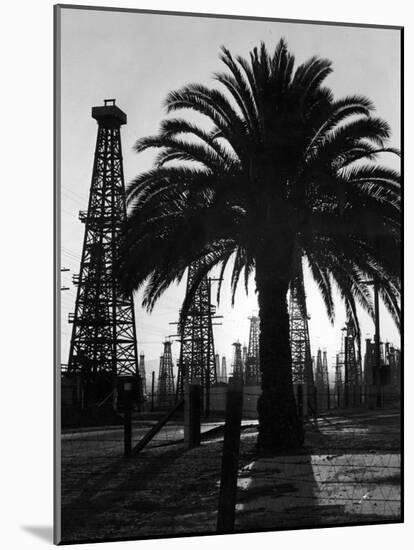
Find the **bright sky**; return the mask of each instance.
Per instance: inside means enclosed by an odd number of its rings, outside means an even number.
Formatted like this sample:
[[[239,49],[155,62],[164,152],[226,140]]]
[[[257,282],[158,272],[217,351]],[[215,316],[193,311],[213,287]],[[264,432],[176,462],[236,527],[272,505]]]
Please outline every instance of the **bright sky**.
[[[117,104],[128,116],[128,124],[122,127],[122,142],[126,184],[142,171],[150,167],[153,156],[150,151],[139,155],[131,150],[137,138],[156,133],[164,114],[162,104],[168,92],[191,82],[215,85],[211,74],[225,68],[218,58],[219,47],[224,44],[235,55],[247,56],[250,50],[264,40],[269,50],[273,50],[279,39],[284,37],[299,64],[315,54],[332,60],[334,71],[326,81],[337,97],[355,93],[366,95],[375,103],[378,114],[390,124],[393,133],[391,145],[399,148],[400,122],[400,36],[398,30],[361,28],[280,22],[254,21],[73,9],[63,9],[61,43],[62,156],[61,173],[62,190],[61,223],[62,249],[62,267],[68,267],[71,271],[62,273],[62,285],[71,289],[62,292],[62,363],[67,363],[71,328],[67,321],[68,313],[74,310],[76,290],[71,281],[73,273],[79,272],[84,225],[78,219],[78,210],[86,210],[91,177],[97,126],[91,115],[91,106],[103,104],[103,98],[116,98]],[[138,347],[146,356],[147,372],[157,369],[164,338],[174,333],[174,327],[168,323],[176,321],[185,289],[183,285],[168,289],[150,316],[142,309],[140,292],[135,297]],[[237,340],[247,344],[249,325],[248,317],[258,309],[252,280],[248,298],[240,286],[234,309],[230,303],[228,271],[217,314],[223,315],[222,325],[214,328],[216,352],[226,356],[229,370],[233,354],[232,343]],[[329,323],[315,285],[306,277],[312,353],[316,355],[317,348],[327,349],[330,367],[340,346],[341,330],[345,319],[343,307],[338,303],[335,326]],[[399,334],[385,309],[381,307],[381,339],[399,345]],[[373,322],[361,312],[362,334],[364,338],[374,335]],[[398,163],[388,156],[382,160],[397,169]],[[178,360],[179,344],[173,343],[173,357]]]

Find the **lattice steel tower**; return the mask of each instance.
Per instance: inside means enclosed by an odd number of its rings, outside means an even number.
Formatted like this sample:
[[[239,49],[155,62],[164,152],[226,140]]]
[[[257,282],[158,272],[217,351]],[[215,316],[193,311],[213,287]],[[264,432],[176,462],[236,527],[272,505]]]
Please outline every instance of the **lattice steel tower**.
[[[305,397],[307,405],[311,412],[316,412],[316,390],[314,382],[313,367],[313,359],[312,359],[308,324],[309,316],[307,312],[305,291],[302,278],[297,277],[295,285],[291,285],[290,289],[289,308],[290,334],[290,340],[292,363],[292,379],[299,399],[300,391],[306,393]]]
[[[174,377],[173,370],[173,364],[171,348],[171,341],[164,341],[164,351],[160,358],[160,363],[157,394],[158,394],[158,405],[160,409],[167,409],[173,406],[175,399]]]
[[[117,107],[113,99],[104,101],[104,106],[92,107],[92,117],[98,122],[98,128],[88,211],[79,213],[80,220],[85,224],[85,230],[80,270],[79,274],[73,276],[73,281],[78,287],[74,314],[69,314],[69,320],[73,325],[68,366],[68,374],[80,374],[83,388],[81,401],[85,406],[105,396],[110,388],[116,387],[118,376],[136,377],[138,373],[137,346],[134,311],[132,295],[126,296],[121,292],[114,275],[114,263],[117,250],[117,237],[122,224],[126,216],[126,206],[120,132],[120,126],[126,124],[127,118],[124,112]]]
[[[355,347],[358,346],[357,338],[352,323],[347,322],[344,332],[344,372],[345,378],[344,382],[345,386],[345,406],[356,406],[360,404],[361,400],[361,387],[362,377],[361,364],[359,358],[359,354]]]
[[[221,381],[225,383],[227,383],[227,374],[226,357],[224,356],[222,357],[221,374]]]
[[[249,317],[250,323],[249,336],[249,340],[246,361],[246,385],[259,385],[261,380],[260,367],[259,345],[260,323],[259,317],[255,316]]]
[[[366,341],[366,350],[364,358],[364,382],[366,386],[370,386],[374,384],[374,376],[375,354],[375,344],[368,338]]]
[[[215,361],[214,342],[212,320],[215,314],[215,307],[211,302],[211,284],[206,275],[201,281],[196,291],[184,322],[179,328],[181,346],[178,369],[177,393],[179,397],[183,395],[184,381],[187,377],[189,381],[196,379],[201,385],[207,410],[209,399],[209,389],[212,384],[217,382],[217,374]],[[191,287],[200,262],[194,262],[188,268],[187,293]]]
[[[335,376],[334,389],[335,398],[337,407],[341,407],[343,403],[343,377],[342,372],[343,368],[343,364],[340,359],[340,354],[336,354]]]
[[[243,345],[242,350],[242,360],[244,367],[244,369],[246,369],[247,361],[247,357],[248,349],[246,345]]]
[[[232,369],[232,376],[235,377],[239,378],[243,380],[244,378],[243,366],[242,357],[241,344],[238,342],[236,342],[232,344],[234,347],[234,355]]]
[[[326,352],[324,352],[324,360],[322,360],[322,351],[318,348],[317,355],[315,373],[315,384],[317,392],[317,407],[321,410],[325,409],[329,407],[329,380],[327,364],[326,357]]]
[[[322,364],[322,368],[324,375],[326,387],[327,397],[327,407],[329,410],[330,406],[330,386],[329,373],[327,357],[327,352],[325,349],[323,352]]]
[[[221,380],[220,363],[220,356],[219,354],[215,354],[215,361],[216,371],[217,381],[219,381]]]
[[[291,288],[289,304],[290,328],[290,338],[292,362],[292,376],[294,384],[303,384],[306,382],[311,388],[313,385],[312,358],[311,353],[308,322],[309,318],[306,311],[306,304],[303,295],[302,300],[302,307],[300,307],[299,301],[300,299],[298,295],[300,291],[296,286]],[[304,289],[301,291],[304,293]]]
[[[140,380],[141,386],[142,397],[144,400],[147,396],[146,376],[145,365],[145,357],[144,353],[141,352],[140,354],[138,371],[139,373]]]

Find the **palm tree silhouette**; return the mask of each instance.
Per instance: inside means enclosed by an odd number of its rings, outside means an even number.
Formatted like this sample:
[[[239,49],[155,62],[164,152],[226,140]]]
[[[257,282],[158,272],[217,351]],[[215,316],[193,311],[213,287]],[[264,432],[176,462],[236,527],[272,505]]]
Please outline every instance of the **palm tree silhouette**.
[[[139,175],[130,185],[128,191],[130,213],[120,248],[120,282],[129,291],[145,284],[143,305],[150,310],[167,287],[181,278],[190,263],[197,262],[197,275],[182,308],[184,313],[199,282],[215,266],[220,265],[222,275],[229,260],[233,261],[231,284],[233,297],[241,275],[246,284],[254,272],[260,314],[260,362],[262,374],[262,394],[258,402],[259,422],[258,446],[268,449],[288,449],[301,444],[303,436],[293,397],[287,292],[306,262],[323,298],[329,318],[334,319],[333,285],[337,288],[345,304],[348,316],[358,325],[356,302],[373,315],[370,291],[364,281],[371,277],[381,278],[382,299],[398,324],[400,315],[400,186],[398,173],[378,164],[378,154],[399,152],[385,146],[391,132],[386,122],[372,115],[373,106],[370,100],[356,95],[336,100],[323,82],[332,70],[330,60],[313,57],[294,70],[294,57],[281,39],[272,55],[263,44],[250,53],[250,59],[234,58],[224,46],[220,57],[229,70],[214,75],[224,90],[192,84],[170,93],[165,103],[168,114],[183,109],[189,116],[163,119],[158,135],[139,139],[134,148],[139,152],[152,147],[159,149],[153,168]]]

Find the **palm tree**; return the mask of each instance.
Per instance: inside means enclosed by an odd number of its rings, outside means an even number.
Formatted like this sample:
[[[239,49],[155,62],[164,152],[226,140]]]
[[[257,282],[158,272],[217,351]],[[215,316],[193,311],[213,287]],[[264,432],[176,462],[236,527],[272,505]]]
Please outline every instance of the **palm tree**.
[[[258,402],[259,424],[258,446],[268,449],[286,449],[299,445],[304,438],[295,407],[292,385],[287,293],[300,264],[307,263],[322,295],[330,320],[334,319],[333,285],[337,288],[349,315],[357,325],[356,302],[373,314],[370,291],[364,281],[375,276],[383,279],[382,298],[395,320],[399,321],[400,275],[400,184],[397,172],[378,164],[378,155],[395,151],[385,146],[391,132],[386,122],[372,115],[373,105],[366,97],[355,96],[336,99],[323,82],[332,70],[330,61],[315,56],[294,70],[294,58],[282,39],[270,55],[264,44],[252,51],[249,60],[234,56],[222,47],[221,58],[228,70],[214,75],[221,89],[192,84],[170,93],[165,103],[168,114],[183,109],[196,116],[163,119],[158,135],[139,139],[135,147],[137,152],[150,148],[160,149],[153,168],[139,175],[128,187],[130,211],[121,246],[119,275],[122,286],[129,291],[145,285],[143,305],[151,310],[159,297],[172,282],[180,280],[190,263],[197,262],[197,272],[183,307],[184,313],[200,280],[215,266],[220,265],[222,275],[229,261],[233,261],[231,284],[233,296],[241,275],[246,282],[254,272],[260,314],[260,362],[262,374],[262,394]]]

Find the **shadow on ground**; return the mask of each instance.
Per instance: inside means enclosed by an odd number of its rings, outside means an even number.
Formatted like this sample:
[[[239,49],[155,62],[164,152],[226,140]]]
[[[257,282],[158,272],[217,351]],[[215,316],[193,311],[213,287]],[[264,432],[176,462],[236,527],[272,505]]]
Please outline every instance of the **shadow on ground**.
[[[307,426],[305,451],[292,455],[261,456],[256,449],[257,426],[243,426],[241,439],[235,531],[276,530],[280,529],[341,524],[371,523],[400,520],[400,423],[398,411],[383,410],[323,415]],[[186,451],[181,443],[144,449],[139,455],[129,459],[121,459],[119,441],[111,449],[113,434],[109,433],[101,448],[91,440],[66,440],[62,448],[62,538],[64,542],[98,541],[125,538],[139,538],[215,533],[216,528],[223,435],[223,429],[216,429],[204,438],[201,447]]]
[[[293,455],[277,455],[270,457],[258,457],[242,468],[238,481],[239,492],[236,519],[236,530],[278,529],[343,524],[371,523],[387,521],[401,521],[400,432],[399,414],[397,410],[368,411],[362,410],[346,414],[333,413],[321,416],[307,426],[305,453]]]

